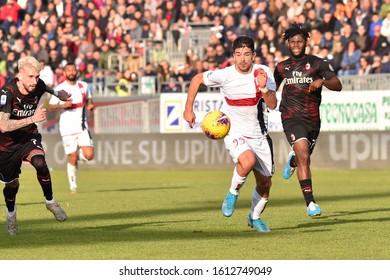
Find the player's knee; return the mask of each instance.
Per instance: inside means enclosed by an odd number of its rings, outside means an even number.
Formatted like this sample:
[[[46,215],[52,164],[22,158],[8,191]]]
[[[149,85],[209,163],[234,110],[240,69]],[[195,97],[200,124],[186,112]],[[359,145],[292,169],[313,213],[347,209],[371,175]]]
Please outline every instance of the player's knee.
[[[33,157],[32,156],[31,162],[32,166],[38,171],[36,172],[42,172],[46,171],[47,167],[47,165],[45,159],[43,155],[37,155]]]
[[[5,184],[5,187],[12,188],[18,188],[19,186],[19,181],[20,180],[16,179],[11,182]]]
[[[87,150],[87,151],[84,155],[85,158],[89,161],[93,159],[94,157],[94,150]]]

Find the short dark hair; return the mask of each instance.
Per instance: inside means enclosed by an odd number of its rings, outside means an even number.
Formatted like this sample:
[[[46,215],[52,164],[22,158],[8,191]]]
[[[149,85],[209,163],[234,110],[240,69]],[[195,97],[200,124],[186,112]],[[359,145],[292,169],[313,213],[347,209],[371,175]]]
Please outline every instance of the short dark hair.
[[[310,32],[310,28],[306,28],[304,25],[296,23],[292,23],[292,26],[284,31],[283,38],[283,40],[287,40],[296,35],[301,35],[304,39],[308,39],[310,37],[309,32]]]
[[[246,47],[250,48],[253,53],[254,51],[254,42],[253,38],[243,35],[245,36],[240,36],[238,37],[234,40],[232,48],[233,48],[233,52],[237,49]]]

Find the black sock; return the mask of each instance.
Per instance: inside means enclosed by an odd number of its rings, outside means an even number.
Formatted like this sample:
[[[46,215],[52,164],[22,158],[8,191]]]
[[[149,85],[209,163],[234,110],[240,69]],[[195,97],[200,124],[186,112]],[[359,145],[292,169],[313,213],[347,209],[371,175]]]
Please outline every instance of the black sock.
[[[315,201],[313,195],[312,184],[312,180],[310,179],[306,179],[299,182],[300,184],[301,190],[303,194],[304,198],[306,202],[306,206],[308,206],[311,201],[312,203],[312,200],[315,204]]]
[[[6,206],[8,210],[8,212],[13,212],[15,209],[15,203],[16,195],[18,191],[19,187],[12,187],[5,186],[3,190],[3,192],[5,199]]]
[[[37,178],[41,186],[44,195],[47,201],[48,200],[53,200],[52,183],[50,173],[50,172],[47,166],[45,159],[43,155],[37,155],[32,158],[31,163],[33,165],[37,172]]]

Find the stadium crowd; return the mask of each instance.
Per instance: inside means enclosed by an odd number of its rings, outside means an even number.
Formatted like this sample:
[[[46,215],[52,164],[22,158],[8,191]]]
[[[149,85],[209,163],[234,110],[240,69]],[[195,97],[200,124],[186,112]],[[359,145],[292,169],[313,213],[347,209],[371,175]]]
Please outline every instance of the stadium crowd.
[[[311,27],[310,44],[306,52],[329,59],[339,75],[361,75],[383,73],[390,73],[390,0],[237,0],[233,1],[219,0],[92,0],[34,0],[0,0],[0,86],[15,75],[17,58],[27,55],[35,56],[42,64],[41,78],[50,85],[55,86],[63,81],[62,68],[69,61],[75,62],[80,72],[80,78],[91,84],[94,75],[103,77],[106,73],[102,69],[113,68],[117,82],[125,84],[134,81],[138,75],[157,75],[163,87],[162,91],[179,91],[177,82],[189,82],[196,73],[211,69],[224,67],[231,63],[231,44],[238,35],[248,35],[254,38],[256,42],[257,62],[265,64],[272,68],[289,54],[282,40],[282,32],[294,21]],[[189,48],[183,60],[183,64],[178,67],[172,66],[163,44],[169,31],[179,44],[184,33],[192,31],[187,27],[197,24],[207,24],[216,31],[204,48],[203,60]],[[109,58],[112,53],[125,57],[136,54],[142,55],[148,49],[147,60],[142,68],[121,70],[115,65],[109,64]],[[127,95],[124,87],[116,86],[119,95]],[[148,40],[148,48],[143,43]]]

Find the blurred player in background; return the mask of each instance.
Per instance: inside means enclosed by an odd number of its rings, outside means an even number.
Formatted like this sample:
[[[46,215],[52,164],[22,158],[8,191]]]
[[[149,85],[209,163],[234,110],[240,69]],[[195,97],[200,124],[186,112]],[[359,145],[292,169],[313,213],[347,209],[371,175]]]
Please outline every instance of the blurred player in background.
[[[88,161],[93,159],[94,155],[94,151],[93,142],[88,127],[85,108],[93,111],[92,96],[87,83],[82,81],[77,81],[77,69],[75,63],[67,63],[64,68],[64,73],[66,80],[60,84],[54,89],[59,90],[64,90],[72,94],[72,101],[61,101],[56,96],[52,96],[49,102],[49,108],[53,111],[60,111],[59,127],[65,152],[68,157],[67,170],[68,178],[70,186],[70,190],[73,194],[77,192],[77,161],[80,160]]]
[[[342,85],[329,61],[312,55],[305,54],[309,33],[302,25],[293,24],[293,26],[285,31],[283,37],[290,51],[291,57],[286,60],[279,63],[275,69],[274,74],[275,79],[278,89],[282,82],[286,81],[283,87],[281,104],[279,109],[281,113],[282,122],[285,134],[292,148],[288,157],[288,161],[283,171],[283,177],[288,180],[297,168],[297,175],[302,193],[306,202],[307,212],[310,217],[320,216],[322,212],[313,197],[312,180],[310,166],[310,158],[320,132],[320,116],[319,109],[321,101],[321,97],[322,85],[331,90],[341,91]]]
[[[38,77],[41,69],[40,63],[34,57],[28,56],[22,58],[18,62],[18,72],[15,79],[13,79],[1,89],[0,108],[0,181],[4,182],[5,186],[3,190],[7,211],[7,220],[6,224],[8,235],[15,235],[17,232],[16,209],[15,201],[19,188],[19,176],[21,172],[22,161],[28,162],[36,169],[38,182],[41,186],[44,195],[46,199],[46,208],[54,214],[55,218],[59,221],[65,221],[67,217],[66,213],[54,199],[53,196],[51,176],[45,158],[45,154],[41,142],[42,138],[38,130],[36,123],[43,122],[46,118],[46,110],[42,105],[38,107],[39,101],[44,93],[48,92],[62,100],[67,101],[71,95],[64,91],[54,91],[50,88]]]
[[[272,71],[266,66],[253,63],[255,57],[254,42],[252,38],[245,36],[239,36],[233,43],[233,56],[235,64],[220,70],[208,71],[198,74],[192,79],[189,89],[183,117],[189,123],[190,127],[194,126],[196,117],[193,108],[195,98],[201,85],[209,87],[219,87],[223,98],[223,104],[220,110],[230,118],[231,124],[230,132],[224,139],[225,145],[235,164],[229,191],[222,205],[223,216],[230,217],[233,213],[240,191],[252,170],[256,180],[256,184],[252,198],[251,211],[248,217],[248,225],[260,232],[269,232],[270,230],[260,218],[260,214],[264,211],[268,200],[270,189],[272,184],[271,179],[274,172],[273,150],[272,143],[267,131],[267,120],[268,108],[274,109],[277,104],[275,93],[276,86]]]

